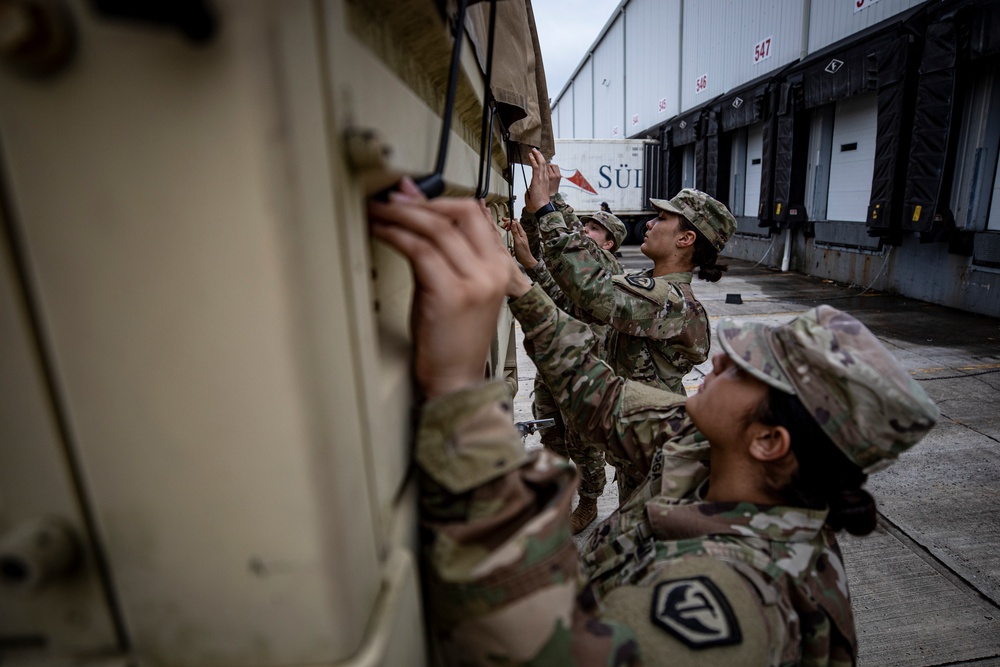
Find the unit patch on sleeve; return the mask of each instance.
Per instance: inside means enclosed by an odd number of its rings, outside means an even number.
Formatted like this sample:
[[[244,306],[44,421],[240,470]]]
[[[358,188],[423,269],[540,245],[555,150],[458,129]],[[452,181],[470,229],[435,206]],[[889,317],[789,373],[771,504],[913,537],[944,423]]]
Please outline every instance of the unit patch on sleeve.
[[[655,587],[652,600],[651,619],[655,625],[675,636],[692,649],[698,649],[742,643],[742,637],[738,623],[726,597],[708,577],[698,576],[662,582]]]
[[[655,287],[655,282],[651,277],[638,275],[626,275],[624,277],[625,281],[634,286],[646,290],[651,290]]]

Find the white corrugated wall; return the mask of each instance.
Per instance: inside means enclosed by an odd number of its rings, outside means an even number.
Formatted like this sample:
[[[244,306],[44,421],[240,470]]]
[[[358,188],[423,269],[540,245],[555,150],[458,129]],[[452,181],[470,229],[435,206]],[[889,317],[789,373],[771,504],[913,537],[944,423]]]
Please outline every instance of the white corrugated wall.
[[[581,68],[555,108],[560,111],[558,137],[613,138],[618,127],[618,137],[632,136],[797,60],[805,52],[811,53],[920,4],[924,0],[632,0],[625,3],[617,17],[594,48],[590,61]],[[568,106],[573,122],[569,124],[563,108]]]
[[[593,62],[594,138],[623,138],[629,134],[625,122],[624,106],[625,80],[623,40],[624,36],[624,16],[621,13],[609,28],[600,44],[594,49]]]
[[[579,104],[575,104],[573,114],[574,122],[570,132],[566,132],[563,136],[569,138],[590,138],[594,136],[594,91],[593,58],[590,58],[580,71],[574,82],[575,99],[579,100]]]
[[[556,137],[572,137],[574,130],[574,115],[576,106],[575,101],[577,98],[576,83],[566,89],[553,115],[558,115],[559,119],[559,130],[555,134]],[[586,106],[590,103],[589,95],[579,97]]]
[[[811,9],[808,51],[813,53],[855,33],[870,27],[895,15],[920,4],[925,0],[811,0]]]
[[[626,135],[630,136],[656,125],[676,115],[679,111],[678,85],[680,48],[680,0],[633,0],[625,6],[625,51],[626,85],[625,101]]]
[[[801,51],[803,11],[803,0],[747,0],[739,2],[728,0],[685,0],[683,10],[684,51],[681,78],[681,113],[798,59]]]

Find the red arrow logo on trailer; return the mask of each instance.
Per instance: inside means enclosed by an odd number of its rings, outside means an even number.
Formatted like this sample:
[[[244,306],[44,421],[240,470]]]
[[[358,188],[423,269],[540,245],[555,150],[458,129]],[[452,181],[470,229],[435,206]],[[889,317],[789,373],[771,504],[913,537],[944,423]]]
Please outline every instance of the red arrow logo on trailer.
[[[578,169],[571,175],[567,179],[567,180],[583,190],[592,194],[597,194],[596,190],[593,187],[582,174]]]

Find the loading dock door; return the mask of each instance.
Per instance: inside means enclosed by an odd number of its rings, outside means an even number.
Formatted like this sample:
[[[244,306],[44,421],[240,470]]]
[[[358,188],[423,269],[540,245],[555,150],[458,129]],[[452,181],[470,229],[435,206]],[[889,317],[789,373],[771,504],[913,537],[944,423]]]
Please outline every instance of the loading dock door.
[[[836,103],[830,172],[828,208],[828,219],[834,221],[865,222],[871,194],[877,127],[877,98],[874,93],[841,100]]]
[[[1000,231],[1000,165],[995,170],[994,182],[991,195],[991,200],[987,228],[988,231]]]
[[[762,171],[763,123],[757,123],[749,126],[747,136],[746,164],[745,169],[746,177],[744,207],[744,215],[757,217],[760,201],[761,175]]]
[[[695,146],[692,144],[683,147],[683,157],[682,188],[696,188],[699,184],[697,183],[695,165]]]

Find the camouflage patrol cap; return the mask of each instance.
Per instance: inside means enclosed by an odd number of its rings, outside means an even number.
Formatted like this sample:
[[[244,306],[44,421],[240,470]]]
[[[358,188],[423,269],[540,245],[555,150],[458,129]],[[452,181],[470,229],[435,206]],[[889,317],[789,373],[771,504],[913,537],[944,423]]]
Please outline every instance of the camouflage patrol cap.
[[[788,324],[772,326],[751,322],[738,323],[728,318],[721,320],[718,326],[719,339],[726,353],[744,370],[769,385],[797,397],[836,446],[867,474],[891,462],[903,451],[917,443],[937,421],[940,412],[924,391],[900,365],[896,359],[866,327],[853,317],[826,304],[806,312]]]
[[[608,212],[604,211],[599,211],[591,215],[582,218],[583,221],[592,220],[612,234],[615,244],[611,251],[613,252],[619,248],[627,235],[627,231],[625,226],[620,219]]]
[[[706,193],[693,189],[687,188],[682,190],[670,200],[650,199],[651,205],[658,210],[669,212],[682,216],[697,228],[711,243],[716,250],[721,251],[736,230],[736,221],[726,206]]]

